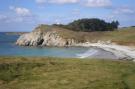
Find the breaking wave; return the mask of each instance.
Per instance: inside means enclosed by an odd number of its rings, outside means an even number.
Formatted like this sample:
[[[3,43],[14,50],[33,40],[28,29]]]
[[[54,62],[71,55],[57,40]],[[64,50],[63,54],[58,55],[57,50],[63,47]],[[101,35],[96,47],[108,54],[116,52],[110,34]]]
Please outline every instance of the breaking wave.
[[[90,49],[86,51],[86,52],[78,54],[76,54],[77,58],[86,58],[96,54],[98,51],[99,50],[94,49]]]

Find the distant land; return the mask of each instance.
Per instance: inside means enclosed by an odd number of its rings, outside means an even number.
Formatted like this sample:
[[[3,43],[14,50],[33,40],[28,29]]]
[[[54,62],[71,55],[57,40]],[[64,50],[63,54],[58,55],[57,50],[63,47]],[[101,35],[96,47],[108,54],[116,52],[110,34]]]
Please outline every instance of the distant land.
[[[8,35],[20,35],[28,33],[29,32],[4,32]]]

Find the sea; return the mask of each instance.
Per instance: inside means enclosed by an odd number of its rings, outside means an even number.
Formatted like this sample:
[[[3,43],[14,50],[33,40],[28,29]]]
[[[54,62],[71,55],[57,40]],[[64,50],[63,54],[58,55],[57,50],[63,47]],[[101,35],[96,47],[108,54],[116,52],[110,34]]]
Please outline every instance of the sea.
[[[116,56],[114,55],[110,52],[108,52],[102,49],[94,47],[29,47],[19,46],[15,44],[16,41],[19,37],[19,35],[11,35],[4,33],[0,33],[0,56],[18,56],[35,57],[52,57],[69,58],[95,58],[104,59],[102,58],[109,59],[116,59]]]

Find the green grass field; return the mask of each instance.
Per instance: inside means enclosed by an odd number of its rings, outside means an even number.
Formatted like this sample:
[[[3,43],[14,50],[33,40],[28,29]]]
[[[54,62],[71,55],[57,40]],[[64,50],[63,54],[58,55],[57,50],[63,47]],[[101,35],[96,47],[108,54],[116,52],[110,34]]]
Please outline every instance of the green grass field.
[[[72,59],[52,58],[48,58],[28,57],[0,57],[0,89],[135,89],[135,63],[130,61],[120,61],[106,60],[86,59]]]

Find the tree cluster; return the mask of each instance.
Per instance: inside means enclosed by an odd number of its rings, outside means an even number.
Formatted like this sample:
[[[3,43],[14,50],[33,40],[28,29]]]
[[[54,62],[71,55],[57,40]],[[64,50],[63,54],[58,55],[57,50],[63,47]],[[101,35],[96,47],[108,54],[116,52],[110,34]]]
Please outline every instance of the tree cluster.
[[[82,19],[76,20],[66,25],[58,24],[60,25],[56,24],[54,25],[57,26],[58,26],[70,29],[76,31],[82,31],[86,32],[97,31],[112,31],[118,28],[119,22],[117,21],[112,21],[111,23],[107,22],[106,22],[103,20],[95,18],[91,18],[93,19]]]

